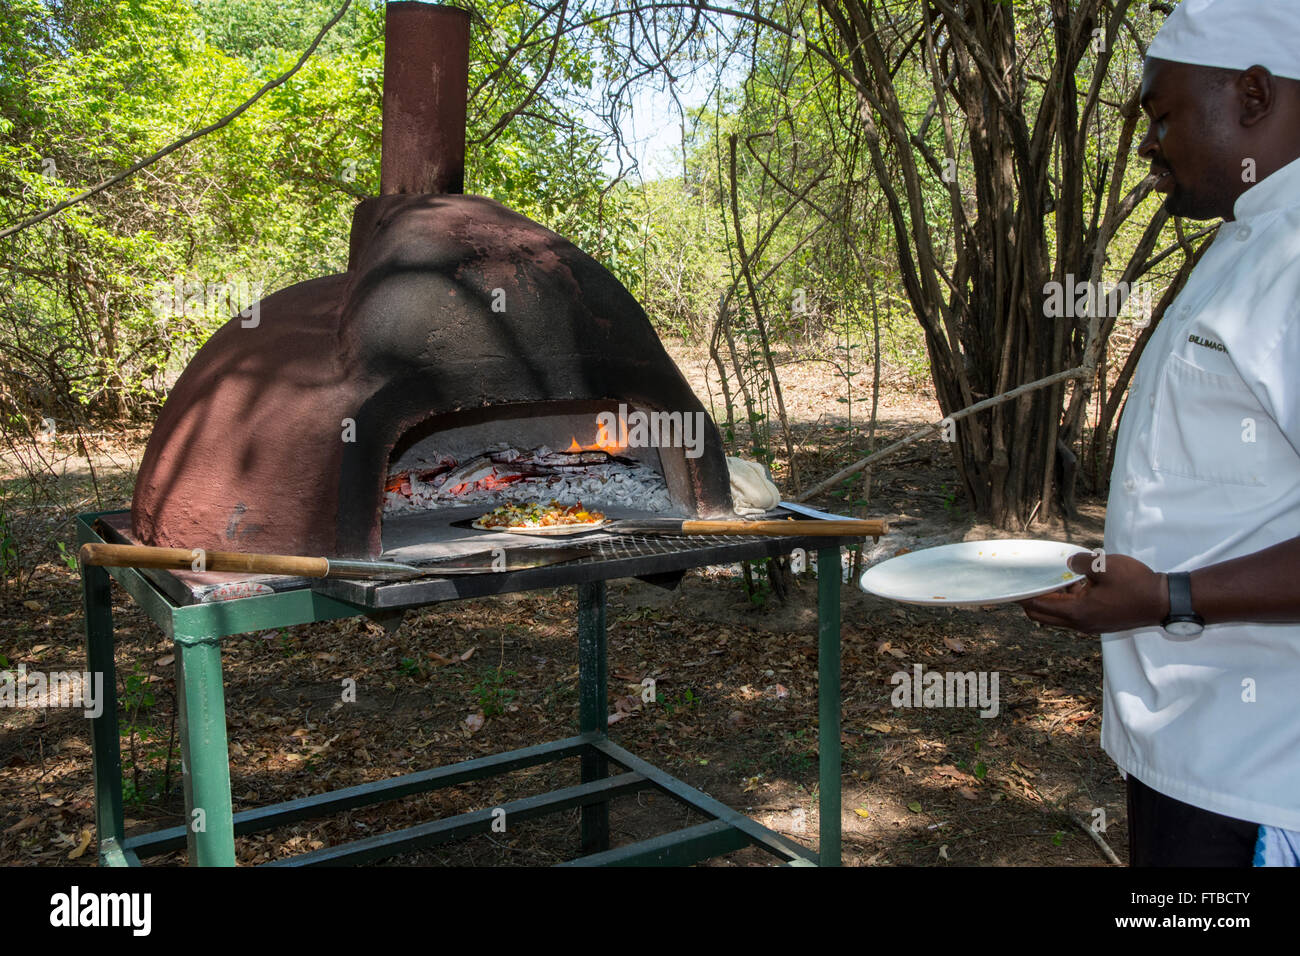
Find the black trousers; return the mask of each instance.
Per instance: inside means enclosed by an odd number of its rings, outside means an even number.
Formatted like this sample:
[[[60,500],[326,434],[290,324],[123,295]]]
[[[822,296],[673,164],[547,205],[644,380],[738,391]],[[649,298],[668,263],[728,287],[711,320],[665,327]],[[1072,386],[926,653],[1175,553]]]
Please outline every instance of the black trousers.
[[[1153,790],[1129,774],[1127,781],[1127,803],[1129,834],[1129,863],[1134,867],[1252,867],[1258,832],[1258,824],[1224,816],[1183,803]]]

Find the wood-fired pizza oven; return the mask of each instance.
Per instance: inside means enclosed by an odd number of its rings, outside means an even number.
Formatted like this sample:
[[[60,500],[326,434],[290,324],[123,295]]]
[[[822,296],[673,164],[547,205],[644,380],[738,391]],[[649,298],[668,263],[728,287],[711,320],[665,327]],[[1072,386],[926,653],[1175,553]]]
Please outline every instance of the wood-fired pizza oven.
[[[607,270],[564,238],[488,198],[462,195],[469,18],[462,9],[401,1],[387,6],[381,196],[360,202],[353,216],[348,271],[293,285],[262,300],[251,317],[235,316],[212,336],[179,378],[152,434],[138,476],[132,508],[133,534],[140,543],[177,547],[348,556],[380,555],[384,506],[397,475],[424,474],[436,458],[463,466],[477,448],[509,459],[515,452],[567,453],[608,451],[610,462],[660,475],[676,514],[714,517],[732,513],[726,464],[718,430],[661,344],[639,303]]]

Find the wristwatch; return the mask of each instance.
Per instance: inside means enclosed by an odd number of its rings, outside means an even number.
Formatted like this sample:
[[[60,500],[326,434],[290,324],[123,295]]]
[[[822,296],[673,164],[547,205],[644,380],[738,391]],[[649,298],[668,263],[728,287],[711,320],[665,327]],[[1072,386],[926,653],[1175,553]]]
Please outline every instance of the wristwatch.
[[[1190,576],[1188,572],[1167,573],[1169,596],[1169,615],[1163,620],[1162,625],[1167,632],[1179,637],[1193,637],[1199,635],[1204,629],[1204,619],[1193,611],[1191,597]]]

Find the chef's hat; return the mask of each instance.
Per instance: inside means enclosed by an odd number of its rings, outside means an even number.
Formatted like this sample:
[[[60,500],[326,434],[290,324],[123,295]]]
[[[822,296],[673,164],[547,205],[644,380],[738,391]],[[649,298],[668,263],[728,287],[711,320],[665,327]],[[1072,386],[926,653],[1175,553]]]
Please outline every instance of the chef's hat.
[[[1276,76],[1300,79],[1300,0],[1181,0],[1149,47],[1147,56],[1176,62],[1241,71],[1255,65],[1263,66]]]

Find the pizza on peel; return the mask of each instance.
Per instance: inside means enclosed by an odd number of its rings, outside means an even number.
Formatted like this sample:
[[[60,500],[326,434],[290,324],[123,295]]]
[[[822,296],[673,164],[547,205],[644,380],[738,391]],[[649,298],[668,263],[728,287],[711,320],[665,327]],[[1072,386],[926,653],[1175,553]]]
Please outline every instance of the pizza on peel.
[[[472,526],[482,530],[513,531],[532,531],[548,529],[560,529],[571,530],[600,527],[608,522],[603,513],[586,509],[580,502],[566,507],[553,499],[548,505],[537,502],[505,504],[480,517]]]

